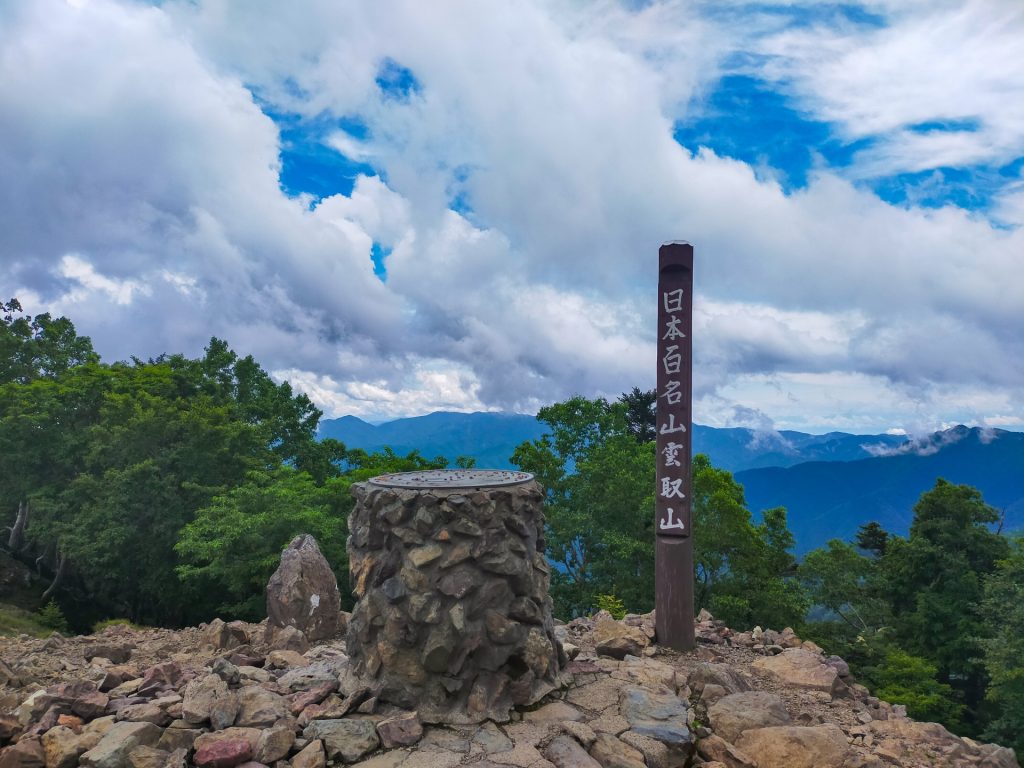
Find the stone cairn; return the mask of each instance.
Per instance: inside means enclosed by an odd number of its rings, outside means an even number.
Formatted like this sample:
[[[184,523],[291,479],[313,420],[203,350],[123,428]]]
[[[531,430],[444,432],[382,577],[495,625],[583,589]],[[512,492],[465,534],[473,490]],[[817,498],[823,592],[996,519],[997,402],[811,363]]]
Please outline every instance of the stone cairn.
[[[508,720],[512,707],[532,704],[562,684],[561,675],[566,659],[554,633],[549,590],[550,570],[544,556],[543,491],[528,473],[489,470],[438,470],[382,476],[352,487],[357,503],[350,517],[348,547],[351,587],[358,601],[348,626],[347,645],[352,664],[344,687],[350,691],[363,690],[382,701],[417,710],[423,722],[458,724]]]

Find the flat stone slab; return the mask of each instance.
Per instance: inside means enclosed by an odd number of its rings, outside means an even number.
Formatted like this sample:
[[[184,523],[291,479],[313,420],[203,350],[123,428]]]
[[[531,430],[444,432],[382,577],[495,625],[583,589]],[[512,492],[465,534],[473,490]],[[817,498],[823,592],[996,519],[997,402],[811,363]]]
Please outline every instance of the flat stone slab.
[[[427,489],[434,488],[483,488],[499,486],[514,485],[527,482],[533,479],[533,474],[525,472],[502,470],[472,469],[457,469],[453,470],[430,470],[387,474],[375,477],[369,480],[370,485],[393,488]]]

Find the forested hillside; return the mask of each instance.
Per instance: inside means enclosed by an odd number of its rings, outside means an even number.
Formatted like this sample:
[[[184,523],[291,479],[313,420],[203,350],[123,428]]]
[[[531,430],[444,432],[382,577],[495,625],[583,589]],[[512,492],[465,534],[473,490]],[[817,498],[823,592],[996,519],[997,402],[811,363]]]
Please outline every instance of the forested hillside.
[[[1002,512],[986,503],[978,489],[933,478],[908,510],[908,536],[896,535],[874,521],[862,525],[848,541],[836,537],[798,562],[785,508],[766,509],[756,523],[741,486],[730,472],[713,467],[705,455],[696,455],[693,464],[693,521],[697,610],[707,608],[734,628],[790,625],[852,663],[855,674],[887,701],[904,704],[915,718],[941,722],[960,734],[980,735],[1024,750],[1024,539],[1013,539],[995,531]],[[547,489],[548,555],[558,566],[551,576],[557,615],[571,615],[596,604],[614,610],[646,611],[653,603],[654,490],[655,480],[653,393],[646,393],[646,407],[632,392],[613,402],[576,398],[541,409],[538,418],[548,426],[543,438],[519,446],[512,461],[536,475]]]
[[[443,466],[446,459],[349,449],[337,440],[316,438],[320,413],[306,397],[271,379],[252,357],[238,357],[223,340],[212,339],[201,358],[172,355],[105,364],[68,319],[25,315],[13,300],[4,305],[0,329],[0,544],[11,559],[44,576],[46,588],[32,607],[41,623],[74,631],[116,616],[146,624],[178,626],[221,616],[258,620],[263,616],[264,587],[287,541],[299,533],[313,533],[343,584],[347,581],[346,543],[351,484],[380,473]],[[905,538],[876,523],[859,527],[854,540],[835,540],[797,560],[786,509],[774,506],[755,518],[737,478],[699,454],[692,463],[697,608],[706,607],[735,629],[791,626],[852,662],[857,676],[920,719],[936,719],[961,732],[1024,747],[1024,551],[1020,542],[992,530],[1001,515],[972,487],[934,480],[913,506]],[[616,613],[650,610],[653,603],[654,487],[653,394],[633,392],[612,403],[578,397],[540,410],[540,437],[519,444],[512,462],[534,473],[547,490],[547,556],[551,563],[555,615],[566,618],[604,608]]]
[[[15,300],[3,305],[0,327],[0,524],[7,553],[48,578],[42,601],[54,600],[76,629],[102,618],[123,617],[145,624],[178,625],[206,620],[219,613],[255,619],[263,613],[263,588],[283,548],[296,533],[314,533],[341,578],[346,578],[345,539],[350,483],[384,472],[438,465],[415,454],[406,457],[350,451],[336,441],[315,439],[320,413],[305,396],[274,382],[253,358],[239,358],[223,341],[213,338],[201,359],[169,354],[153,360],[103,363],[69,319],[24,315]]]
[[[914,501],[940,477],[983,489],[987,502],[1001,511],[997,524],[1007,532],[1024,531],[1024,433],[959,426],[939,433],[915,450],[900,451],[886,456],[850,462],[809,462],[786,468],[781,467],[757,469],[736,473],[754,510],[782,504],[787,507],[799,552],[807,551],[835,537],[852,538],[861,524],[873,519],[892,532],[906,533],[912,522]]]

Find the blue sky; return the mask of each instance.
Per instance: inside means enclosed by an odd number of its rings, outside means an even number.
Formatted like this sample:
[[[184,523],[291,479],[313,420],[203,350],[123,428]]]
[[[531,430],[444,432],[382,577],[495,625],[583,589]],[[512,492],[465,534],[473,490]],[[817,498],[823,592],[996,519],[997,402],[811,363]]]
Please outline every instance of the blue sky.
[[[1024,430],[1024,6],[1014,0],[873,0],[864,3],[528,0],[521,4],[305,1],[281,7],[179,0],[43,0],[0,6],[0,283],[30,310],[68,314],[108,358],[198,352],[216,334],[308,393],[332,417],[349,413],[377,420],[438,410],[531,410],[574,394],[609,396],[654,383],[653,291],[657,246],[684,238],[696,245],[695,417],[703,423],[819,431],[925,431],[958,422]]]

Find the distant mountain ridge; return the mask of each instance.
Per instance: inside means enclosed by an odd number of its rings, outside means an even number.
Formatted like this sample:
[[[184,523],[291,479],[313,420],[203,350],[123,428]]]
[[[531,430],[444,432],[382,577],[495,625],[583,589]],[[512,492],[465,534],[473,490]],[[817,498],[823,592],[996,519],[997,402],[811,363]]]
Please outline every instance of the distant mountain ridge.
[[[889,435],[856,435],[838,432],[816,435],[793,431],[762,432],[741,428],[723,429],[694,424],[694,453],[707,453],[715,466],[730,470],[744,487],[749,508],[755,513],[778,505],[787,507],[789,524],[801,553],[824,544],[830,538],[852,539],[861,523],[876,520],[892,533],[907,534],[912,517],[912,507],[921,494],[931,488],[938,477],[980,488],[987,503],[1005,511],[1004,531],[1024,530],[1024,433],[959,426],[918,439]],[[546,427],[532,416],[522,414],[437,412],[426,416],[396,420],[375,426],[352,416],[321,422],[320,437],[336,437],[348,446],[373,451],[389,446],[402,455],[416,449],[429,459],[442,454],[452,463],[458,455],[475,457],[479,467],[511,468],[510,456],[518,444],[541,437]]]
[[[321,421],[319,436],[338,439],[350,447],[373,451],[389,446],[399,454],[416,450],[430,459],[441,454],[452,462],[460,455],[474,456],[478,466],[503,469],[511,468],[510,458],[515,448],[524,441],[538,439],[547,427],[531,415],[488,412],[465,413],[455,412],[437,412],[424,416],[399,419],[376,426],[350,415]],[[868,458],[880,452],[895,450],[907,442],[907,437],[888,435],[856,435],[838,432],[816,435],[793,431],[761,432],[745,428],[717,428],[694,424],[694,453],[708,453],[714,465],[734,472],[761,467],[786,467],[808,461],[845,461]]]
[[[966,484],[981,489],[985,502],[1004,512],[1003,531],[1012,532],[1024,530],[1024,433],[967,427],[961,425],[896,447],[871,458],[854,461],[814,461],[787,467],[758,468],[739,472],[734,477],[743,485],[750,510],[759,511],[776,506],[787,507],[789,526],[796,539],[799,553],[821,545],[831,538],[852,539],[860,524],[874,519],[890,532],[906,535],[912,520],[912,509],[920,494],[932,488],[939,476],[955,484]]]
[[[522,442],[539,438],[546,428],[532,415],[486,412],[467,413],[451,412],[436,412],[423,416],[400,419],[375,426],[356,417],[349,416],[321,421],[318,436],[322,438],[336,438],[348,447],[376,451],[390,446],[396,453],[405,454],[417,449],[426,458],[443,456],[453,463],[458,456],[472,456],[481,468],[511,469],[510,458],[515,448]]]

